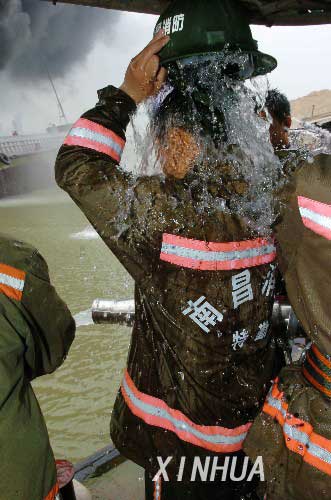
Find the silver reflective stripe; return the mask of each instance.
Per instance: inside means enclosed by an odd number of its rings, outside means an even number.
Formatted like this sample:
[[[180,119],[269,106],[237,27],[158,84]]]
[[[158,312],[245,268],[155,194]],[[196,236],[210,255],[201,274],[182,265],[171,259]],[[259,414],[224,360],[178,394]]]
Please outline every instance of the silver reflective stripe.
[[[24,287],[24,281],[13,277],[6,274],[0,273],[0,284],[2,284],[10,287],[20,291],[23,291]]]
[[[162,251],[163,253],[176,255],[180,257],[206,261],[226,261],[237,260],[256,257],[270,254],[276,251],[276,248],[272,245],[264,246],[256,248],[242,250],[242,251],[217,252],[215,251],[203,251],[187,248],[165,243],[162,243]]]
[[[283,427],[284,431],[288,437],[289,437],[301,443],[305,446],[309,445],[310,441],[309,436],[305,433],[301,431],[296,427],[285,423]]]
[[[284,418],[286,418],[287,414],[287,412],[282,408],[281,401],[272,397],[270,394],[267,398],[267,400],[268,404],[276,409],[281,413]]]
[[[325,462],[331,464],[331,453],[325,449],[315,444],[310,442],[309,445],[309,453],[315,456]]]
[[[146,414],[165,419],[174,425],[174,427],[180,431],[185,431],[193,435],[199,439],[215,444],[225,444],[227,445],[241,443],[245,438],[248,432],[245,432],[237,436],[226,436],[221,434],[215,435],[207,435],[197,430],[188,424],[173,417],[164,409],[143,402],[136,397],[129,388],[125,379],[123,379],[123,386],[125,391],[135,407],[139,409]]]
[[[155,483],[155,500],[160,500],[161,498],[161,479],[159,478]]]
[[[109,137],[99,133],[92,131],[88,129],[79,127],[74,127],[76,128],[71,129],[68,135],[75,137],[79,137],[97,142],[105,145],[111,148],[116,152],[121,155],[123,149],[116,141]]]
[[[300,207],[299,206],[300,213],[302,217],[306,218],[319,225],[328,229],[331,229],[331,217],[328,217],[317,213],[306,208]]]
[[[285,433],[288,437],[293,439],[299,442],[303,445],[307,447],[310,454],[315,456],[325,462],[331,464],[331,453],[327,450],[321,447],[310,441],[309,435],[306,433],[301,431],[296,427],[285,423],[283,428]],[[282,408],[280,401],[268,395],[267,401],[269,405],[279,410],[286,419],[287,412]]]
[[[296,427],[285,424],[284,427],[284,432],[291,438],[301,443],[308,448],[309,454],[313,455],[327,463],[331,463],[331,453],[325,449],[311,442],[309,436],[305,433],[301,431]]]

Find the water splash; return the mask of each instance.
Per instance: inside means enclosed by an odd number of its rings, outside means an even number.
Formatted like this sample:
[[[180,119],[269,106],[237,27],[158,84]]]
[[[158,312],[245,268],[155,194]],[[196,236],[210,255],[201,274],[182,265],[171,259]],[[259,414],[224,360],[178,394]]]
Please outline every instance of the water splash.
[[[127,129],[126,146],[121,161],[121,167],[135,176],[149,175],[155,175],[162,174],[162,170],[161,166],[158,162],[154,145],[151,139],[150,126],[150,122],[152,114],[153,100],[149,100],[139,106],[136,113],[133,116]]]
[[[89,326],[94,324],[92,317],[92,310],[90,309],[86,309],[88,310],[82,311],[74,315],[74,318],[76,325],[77,328],[84,326]]]
[[[290,131],[290,136],[291,144],[294,149],[302,150],[306,149],[310,154],[310,155],[314,157],[321,153],[331,154],[331,134],[329,131],[310,123],[304,122],[300,122],[301,127]]]
[[[268,87],[266,78],[260,78],[246,82],[224,74],[229,65],[229,58],[223,54],[205,62],[190,60],[177,67],[180,75],[171,81],[156,99],[152,99],[140,109],[132,124],[131,136],[135,144],[134,156],[138,159],[130,170],[136,175],[160,175],[164,168],[163,158],[160,152],[162,146],[166,152],[169,131],[176,129],[185,129],[190,133],[199,150],[192,169],[198,174],[190,176],[192,188],[198,181],[201,195],[196,203],[196,212],[201,212],[209,207],[222,211],[226,211],[243,217],[252,230],[261,235],[270,234],[270,227],[277,217],[277,211],[273,194],[276,187],[283,181],[282,166],[271,145],[269,134],[269,123],[261,118],[258,113],[264,104]],[[219,186],[226,183],[238,186],[228,198],[211,194],[208,186],[212,182]],[[234,56],[236,64],[243,67],[246,63],[245,56],[239,53]],[[133,154],[131,145],[131,158],[126,157],[126,163],[132,163]],[[158,121],[160,108],[164,114],[163,119]],[[185,158],[178,158],[178,162],[185,162]]]
[[[71,239],[82,240],[95,240],[100,238],[98,234],[92,227],[89,226],[84,229],[84,230],[71,234],[70,237]]]

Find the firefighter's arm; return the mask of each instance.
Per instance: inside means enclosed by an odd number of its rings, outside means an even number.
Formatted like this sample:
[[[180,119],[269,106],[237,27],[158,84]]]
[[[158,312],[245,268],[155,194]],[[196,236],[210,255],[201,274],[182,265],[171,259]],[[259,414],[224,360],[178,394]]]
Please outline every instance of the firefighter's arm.
[[[312,164],[306,162],[295,172],[295,185],[288,205],[285,209],[283,219],[276,233],[280,248],[281,264],[281,270],[285,280],[288,297],[296,315],[308,336],[319,351],[327,356],[331,355],[331,333],[330,329],[331,319],[330,307],[331,293],[331,155],[318,155]],[[319,365],[319,357],[311,351],[310,355],[314,357],[315,362]],[[307,380],[311,380],[310,367],[306,367]],[[329,394],[331,397],[331,385]]]
[[[118,235],[123,233],[123,227],[128,227],[132,220],[129,189],[134,189],[132,176],[122,170],[119,166],[122,153],[125,146],[125,133],[130,117],[134,112],[137,104],[158,91],[165,80],[166,74],[164,68],[160,68],[157,52],[167,43],[168,39],[161,31],[141,53],[132,60],[127,70],[124,82],[120,89],[107,87],[99,92],[99,101],[96,107],[84,114],[75,124],[66,138],[57,158],[55,170],[57,183],[68,192],[112,250],[116,250],[118,243]]]
[[[44,374],[50,373],[60,366],[66,357],[75,335],[75,323],[68,308],[58,295],[50,281],[48,267],[45,261],[36,250],[30,259],[29,268],[26,274],[21,303],[22,311],[29,328],[25,338],[26,347],[25,358],[28,375],[31,379]]]
[[[95,108],[88,111],[76,122],[66,138],[59,152],[56,163],[55,172],[57,183],[70,194],[77,203],[83,202],[84,206],[88,206],[90,195],[92,196],[91,205],[95,204],[98,200],[98,193],[103,191],[103,195],[108,195],[116,205],[117,188],[126,187],[130,179],[118,167],[125,144],[125,133],[130,117],[136,111],[136,105],[159,91],[166,78],[166,70],[160,66],[157,54],[170,38],[165,36],[161,30],[142,52],[137,55],[130,63],[127,69],[124,81],[119,90],[110,85],[98,92],[99,101]]]
[[[114,87],[110,86],[98,92],[99,101],[96,107],[84,113],[71,129],[58,153],[55,168],[55,175],[58,185],[68,193],[85,214],[91,223],[103,238],[108,239],[116,236],[119,226],[126,223],[125,217],[128,213],[128,198],[127,194],[131,181],[131,176],[120,168],[119,165],[125,144],[125,131],[131,115],[136,110],[136,104],[126,93]]]

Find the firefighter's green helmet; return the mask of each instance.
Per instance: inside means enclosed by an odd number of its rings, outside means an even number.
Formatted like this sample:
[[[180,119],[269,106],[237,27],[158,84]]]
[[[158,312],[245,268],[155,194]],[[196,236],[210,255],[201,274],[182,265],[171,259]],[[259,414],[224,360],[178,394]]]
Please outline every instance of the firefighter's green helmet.
[[[243,78],[247,78],[264,74],[272,71],[277,65],[276,59],[259,51],[257,43],[252,36],[246,11],[239,0],[174,0],[160,17],[155,28],[155,34],[162,28],[170,36],[170,40],[160,53],[161,64],[167,66],[178,61],[189,60],[198,56],[207,56],[224,52],[240,53],[246,56],[247,63]]]

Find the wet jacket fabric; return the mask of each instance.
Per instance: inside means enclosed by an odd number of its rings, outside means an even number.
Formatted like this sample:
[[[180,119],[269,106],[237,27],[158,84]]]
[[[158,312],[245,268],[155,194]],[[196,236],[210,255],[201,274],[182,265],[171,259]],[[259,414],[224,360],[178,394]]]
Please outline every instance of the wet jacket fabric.
[[[67,308],[58,296],[50,283],[47,265],[36,249],[27,244],[0,235],[0,420],[0,454],[1,458],[0,479],[0,500],[55,500],[58,490],[55,464],[46,426],[30,382],[38,376],[54,371],[63,362],[74,336],[75,327],[74,322]]]
[[[223,189],[222,198],[230,198],[239,189],[235,182],[227,184],[226,189],[218,183],[205,181],[204,190],[209,196],[208,206],[204,203],[199,171],[192,171],[183,181],[158,176],[134,177],[118,165],[125,143],[125,132],[130,116],[135,110],[135,104],[127,95],[110,86],[99,92],[99,104],[83,115],[72,128],[59,152],[56,164],[56,180],[82,210],[107,245],[135,280],[135,318],[127,367],[112,415],[111,436],[117,448],[126,456],[150,471],[159,471],[158,457],[173,457],[167,471],[172,478],[178,471],[180,457],[187,457],[188,464],[194,457],[217,456],[241,452],[243,440],[265,397],[272,375],[275,351],[269,327],[272,306],[276,255],[273,241],[254,234],[240,217],[218,209],[211,201]]]
[[[254,423],[244,444],[244,448],[251,458],[263,455],[268,488],[268,499],[285,498],[289,500],[303,499],[330,498],[331,478],[331,311],[330,307],[331,285],[331,155],[318,155],[312,162],[301,162],[283,194],[283,212],[281,220],[276,229],[276,237],[279,243],[279,253],[281,268],[286,284],[289,299],[296,315],[312,342],[311,346],[302,365],[285,367],[274,382],[261,413]]]

